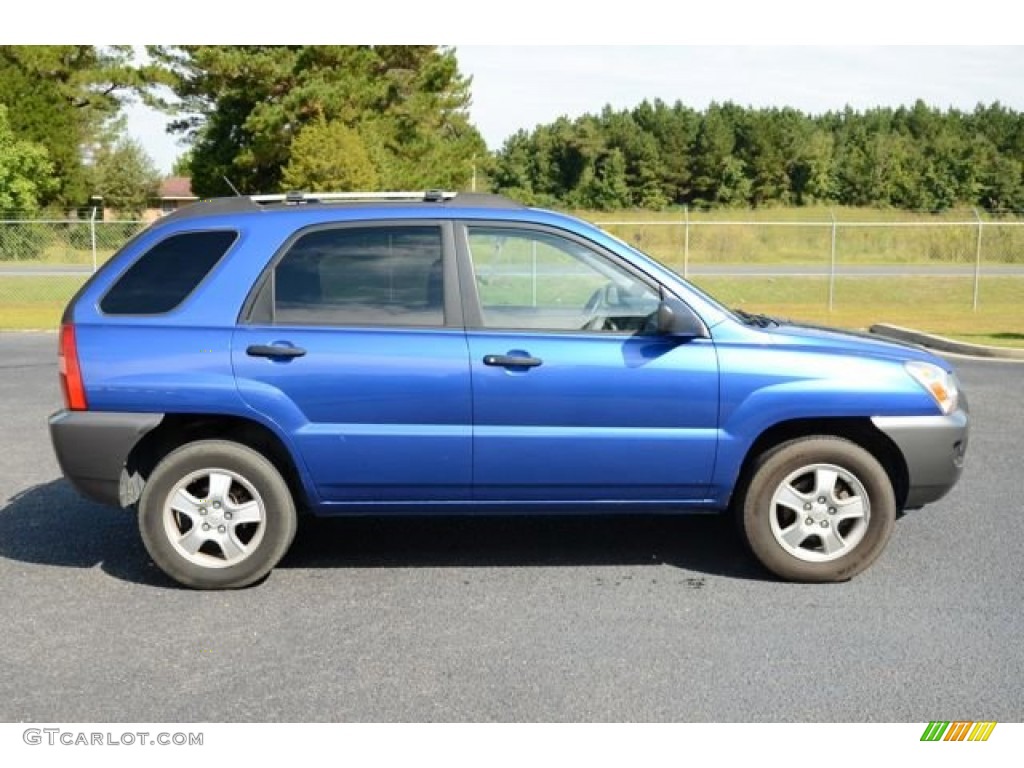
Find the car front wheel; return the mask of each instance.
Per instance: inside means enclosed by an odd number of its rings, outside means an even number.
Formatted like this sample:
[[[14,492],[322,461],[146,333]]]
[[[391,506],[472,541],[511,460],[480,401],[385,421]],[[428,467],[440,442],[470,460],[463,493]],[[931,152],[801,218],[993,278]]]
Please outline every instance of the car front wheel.
[[[145,486],[139,504],[139,524],[144,545],[158,567],[181,584],[200,589],[239,588],[264,578],[283,556],[293,540],[296,528],[296,512],[291,493],[277,469],[261,454],[245,446],[228,441],[206,440],[187,444],[169,453],[155,468]]]
[[[872,454],[854,443],[835,437],[818,436],[798,439],[782,444],[767,452],[758,460],[739,507],[742,530],[752,551],[765,567],[784,579],[805,582],[830,582],[847,580],[866,569],[881,554],[892,532],[896,515],[896,504],[892,485],[886,472]]]

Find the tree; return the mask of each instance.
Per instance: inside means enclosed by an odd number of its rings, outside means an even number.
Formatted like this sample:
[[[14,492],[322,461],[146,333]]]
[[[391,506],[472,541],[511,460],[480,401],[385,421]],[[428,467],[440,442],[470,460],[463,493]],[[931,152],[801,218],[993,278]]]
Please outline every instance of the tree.
[[[995,211],[1024,209],[1024,164],[1021,160],[998,153],[994,147],[986,142],[978,154],[977,162],[978,170],[977,198],[980,204],[989,209]]]
[[[338,121],[330,122],[321,120],[303,127],[292,143],[289,161],[283,172],[282,182],[287,190],[329,191],[370,190],[378,185],[379,177],[368,152],[359,134]]]
[[[700,121],[700,116],[696,111],[686,107],[678,100],[671,108],[658,99],[651,103],[644,101],[631,113],[638,126],[652,137],[658,154],[657,165],[661,190],[670,201],[678,204],[689,202],[692,197],[690,186],[690,158]]]
[[[790,182],[794,202],[798,205],[803,205],[834,200],[836,196],[834,177],[834,140],[832,134],[819,127],[810,127],[800,140],[798,149],[789,169]]]
[[[914,159],[916,150],[910,137],[895,130],[892,109],[877,109],[861,114],[847,108],[837,122],[836,173],[838,202],[844,205],[889,207],[899,205],[908,198],[914,179]]]
[[[790,181],[787,171],[789,163],[788,151],[792,143],[786,131],[792,127],[783,125],[785,114],[774,110],[761,110],[747,113],[737,128],[737,139],[736,154],[743,161],[749,181],[751,204],[755,207],[772,202],[790,203]]]
[[[133,66],[131,46],[0,46],[0,104],[7,105],[10,126],[18,136],[41,145],[47,150],[57,182],[45,195],[41,202],[71,205],[82,203],[88,194],[83,159],[83,149],[93,142],[107,120],[117,114],[125,100],[144,91],[157,75],[151,68]]]
[[[620,153],[624,168],[622,174],[624,189],[623,193],[614,195],[622,200],[616,207],[635,205],[655,209],[663,207],[668,201],[668,193],[662,180],[661,167],[658,145],[654,136],[640,126],[629,111],[614,112],[607,106],[601,114],[602,129],[610,151]],[[612,169],[617,161],[607,157],[602,159],[605,175],[616,173]]]
[[[193,157],[193,151],[187,150],[177,157],[172,165],[171,175],[181,177],[190,177],[192,173],[191,169]]]
[[[52,178],[52,166],[45,148],[39,144],[17,138],[11,128],[7,117],[8,109],[0,103],[0,211],[31,212],[37,210],[55,185]]]
[[[164,108],[179,116],[170,129],[185,134],[193,146],[192,170],[193,188],[200,196],[229,193],[228,178],[242,193],[278,191],[296,139],[306,126],[322,121],[341,125],[359,133],[381,184],[390,187],[465,187],[472,174],[472,156],[487,153],[482,138],[468,120],[469,80],[460,75],[453,50],[431,46],[153,46],[149,52],[171,84],[177,101],[164,103]]]
[[[589,169],[584,183],[577,192],[577,204],[583,207],[604,210],[614,210],[629,206],[631,202],[630,190],[626,177],[626,163],[621,150],[612,149],[597,160],[592,170]]]
[[[494,187],[501,190],[506,194],[529,204],[535,204],[534,194],[537,172],[537,155],[533,137],[526,130],[520,130],[508,138],[499,152],[495,154],[492,178]]]
[[[730,103],[719,105],[713,103],[708,109],[699,126],[692,153],[691,182],[695,201],[710,206],[733,206],[745,204],[749,200],[750,186],[743,160],[735,154],[737,124],[744,113],[741,109]]]
[[[91,195],[102,196],[104,207],[116,210],[119,214],[134,217],[140,216],[157,192],[160,176],[151,159],[139,142],[129,137],[104,141],[95,151],[92,164],[88,171]]]
[[[847,205],[894,207],[938,211],[957,205],[1020,209],[1024,202],[1024,116],[997,104],[966,114],[954,109],[941,111],[918,101],[912,107],[884,108],[810,116],[790,108],[756,110],[731,104],[713,104],[702,113],[656,101],[644,102],[629,112],[605,107],[599,115],[585,115],[574,120],[565,117],[512,136],[495,156],[494,187],[531,203],[612,208],[628,205],[658,208],[670,202],[710,207],[835,202]]]

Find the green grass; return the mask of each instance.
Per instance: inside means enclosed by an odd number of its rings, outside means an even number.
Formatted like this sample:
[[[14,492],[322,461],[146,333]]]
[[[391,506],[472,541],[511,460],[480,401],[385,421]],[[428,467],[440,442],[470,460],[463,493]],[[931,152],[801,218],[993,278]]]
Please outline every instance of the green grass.
[[[865,328],[877,323],[894,324],[982,344],[1024,347],[1024,278],[982,278],[979,287],[979,309],[972,310],[973,285],[970,278],[923,277],[861,278],[841,277],[836,280],[833,310],[828,311],[828,282],[826,278],[766,278],[700,277],[693,281],[727,305],[800,321],[851,328]]]
[[[765,278],[699,277],[693,281],[729,306],[801,321],[860,329],[881,322],[905,326],[981,344],[1024,347],[1024,278],[982,278],[979,291],[980,309],[972,311],[972,281],[967,278],[840,278],[836,280],[833,312],[828,312],[828,284],[826,278],[810,277]],[[62,310],[82,281],[77,277],[0,277],[0,329],[51,329],[57,326]]]
[[[691,264],[743,264],[747,263],[826,264],[831,260],[832,214],[828,208],[771,208],[753,211],[729,210],[690,213],[688,257]],[[842,264],[973,264],[977,258],[978,228],[972,211],[950,211],[939,215],[865,209],[834,209],[836,222],[836,261]],[[683,211],[657,212],[609,212],[577,211],[573,214],[592,222],[664,262],[680,264],[684,261],[686,230]],[[987,264],[1024,264],[1024,228],[1019,220],[985,220],[982,233],[982,261]],[[873,226],[850,226],[872,224],[914,223],[913,227]],[[754,222],[749,227],[735,222]]]
[[[1024,346],[1024,277],[982,277],[977,311],[972,310],[972,277],[837,277],[832,312],[828,308],[828,281],[822,277],[787,277],[767,278],[698,276],[693,280],[728,305],[809,322],[861,329],[882,321],[983,344]],[[774,208],[755,211],[720,211],[691,214],[689,264],[802,264],[826,265],[830,260],[831,227],[712,226],[707,222],[744,221],[831,222],[829,208]],[[978,230],[972,226],[925,228],[839,228],[835,253],[840,264],[904,264],[946,266],[974,264]],[[46,263],[91,263],[91,253],[54,238],[34,261],[0,261],[0,329],[55,328],[65,305],[85,277],[4,277],[4,268]],[[594,221],[624,220],[631,223],[606,228],[681,271],[683,248],[683,211],[667,212],[582,212],[582,217]],[[987,221],[982,230],[982,264],[1024,264],[1024,226],[1000,227]],[[939,216],[858,209],[835,209],[838,222],[920,222],[972,221],[971,211],[949,212]],[[474,246],[474,257],[480,265],[531,264],[533,257],[512,241],[503,252],[492,242],[482,241]],[[551,278],[538,282],[537,302],[559,303],[589,295],[592,285],[571,297]],[[518,279],[494,276],[491,299],[500,302],[505,293],[514,298],[533,287]],[[561,261],[541,247],[537,253],[537,264],[555,266]],[[109,255],[120,243],[102,241],[101,259]],[[679,222],[667,227],[644,223],[672,219]]]
[[[85,277],[68,276],[48,277],[4,277],[0,272],[0,329],[56,329],[64,307],[83,282]]]

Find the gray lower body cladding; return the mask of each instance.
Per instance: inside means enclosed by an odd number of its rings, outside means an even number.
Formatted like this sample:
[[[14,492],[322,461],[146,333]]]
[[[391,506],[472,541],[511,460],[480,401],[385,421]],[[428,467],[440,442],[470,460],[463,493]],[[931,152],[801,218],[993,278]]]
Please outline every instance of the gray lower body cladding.
[[[164,414],[60,410],[49,418],[49,427],[52,443],[63,474],[79,492],[92,499],[110,505],[121,506],[121,476],[126,460],[132,449],[144,435],[160,424]]]
[[[908,469],[909,485],[905,508],[916,508],[940,499],[950,491],[961,475],[968,442],[968,415],[966,409],[959,409],[948,415],[901,417],[874,417],[871,422],[891,439],[903,454]]]

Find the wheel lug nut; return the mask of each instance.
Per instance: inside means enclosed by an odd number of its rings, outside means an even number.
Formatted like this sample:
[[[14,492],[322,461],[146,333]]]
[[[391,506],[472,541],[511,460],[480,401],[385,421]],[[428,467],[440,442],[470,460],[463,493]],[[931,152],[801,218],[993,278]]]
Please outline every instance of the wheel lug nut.
[[[224,515],[225,519],[229,519],[228,520],[232,519],[232,513],[228,512],[227,511]]]
[[[805,524],[809,526],[814,524],[814,520],[812,517],[807,517],[805,521]]]
[[[205,516],[207,514],[207,510],[204,506],[199,509],[200,516],[201,515]]]
[[[832,507],[830,507],[828,511],[829,514],[832,515],[836,514],[836,508]]]
[[[824,496],[822,496],[817,499],[818,503],[823,504],[824,504],[826,500]]]
[[[206,531],[210,530],[211,526],[207,523],[203,523],[202,528],[205,532]]]
[[[827,528],[829,527],[829,523],[827,520],[823,520],[820,524],[822,528]]]
[[[809,503],[805,503],[804,508],[805,511],[810,511],[812,508],[812,504]]]
[[[221,533],[225,533],[226,531],[226,527],[222,525],[218,527],[218,531]]]
[[[213,504],[213,508],[215,509],[219,509],[222,507],[221,506],[220,502],[216,502],[216,500]]]

